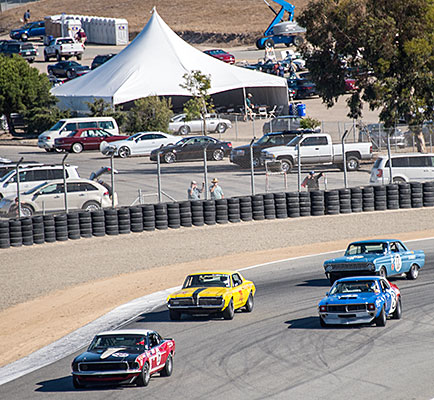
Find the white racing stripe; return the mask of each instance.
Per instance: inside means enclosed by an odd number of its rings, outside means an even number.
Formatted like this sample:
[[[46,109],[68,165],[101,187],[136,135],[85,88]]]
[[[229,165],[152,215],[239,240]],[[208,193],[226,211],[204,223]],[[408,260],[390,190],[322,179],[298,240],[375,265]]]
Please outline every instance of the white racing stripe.
[[[31,354],[12,363],[0,368],[0,385],[4,384],[39,369],[67,356],[72,354],[90,342],[98,332],[116,329],[120,328],[136,318],[141,314],[150,312],[157,307],[162,305],[169,294],[182,288],[179,286],[141,297],[116,308],[105,315],[49,345]],[[329,254],[343,252],[344,250],[326,252],[289,258],[251,266],[240,269],[242,271],[258,268],[278,263],[286,262],[304,258],[314,257]],[[407,240],[406,242],[411,242],[431,240],[434,238]]]

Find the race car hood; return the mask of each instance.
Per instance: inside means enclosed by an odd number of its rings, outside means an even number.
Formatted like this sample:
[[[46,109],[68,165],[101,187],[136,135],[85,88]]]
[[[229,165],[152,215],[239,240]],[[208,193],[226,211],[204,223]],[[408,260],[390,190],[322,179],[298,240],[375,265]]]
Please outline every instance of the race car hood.
[[[377,293],[371,292],[363,293],[341,293],[328,296],[321,300],[320,305],[330,305],[349,304],[372,303],[374,303],[378,295]]]
[[[169,298],[177,298],[196,297],[194,296],[203,297],[216,297],[223,296],[227,293],[229,288],[215,287],[194,287],[182,289],[170,295]]]
[[[324,264],[336,263],[355,262],[361,262],[365,263],[370,262],[374,263],[374,261],[384,256],[382,255],[384,254],[364,254],[362,255],[346,256],[330,259],[324,262]]]
[[[124,361],[134,361],[141,352],[140,351],[132,352],[131,349],[119,348],[109,348],[93,351],[87,351],[81,354],[75,358],[74,362],[86,362],[117,361],[115,362]]]

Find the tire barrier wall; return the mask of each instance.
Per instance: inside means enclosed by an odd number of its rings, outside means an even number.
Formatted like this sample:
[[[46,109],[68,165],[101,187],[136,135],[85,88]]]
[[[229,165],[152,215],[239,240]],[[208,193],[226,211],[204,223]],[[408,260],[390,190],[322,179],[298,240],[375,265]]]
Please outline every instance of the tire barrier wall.
[[[215,200],[199,200],[168,203],[150,204],[112,209],[73,212],[66,214],[51,214],[5,220],[0,220],[0,249],[84,238],[134,233],[196,226],[235,223],[242,221],[254,221],[304,217],[303,216],[335,215],[382,210],[391,210],[430,207],[434,207],[434,181],[422,183],[418,182],[403,183],[380,186],[368,186],[326,191],[269,193]]]

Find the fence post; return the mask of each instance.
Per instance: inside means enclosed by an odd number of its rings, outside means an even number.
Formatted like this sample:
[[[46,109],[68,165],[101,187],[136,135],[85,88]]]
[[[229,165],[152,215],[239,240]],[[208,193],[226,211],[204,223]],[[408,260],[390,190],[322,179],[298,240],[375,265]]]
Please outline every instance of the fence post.
[[[251,188],[252,196],[255,195],[255,187],[254,172],[253,153],[253,145],[255,141],[256,138],[254,137],[251,141],[249,146],[250,152],[250,158],[251,176]]]
[[[343,134],[341,142],[342,146],[343,165],[344,179],[344,187],[346,188],[348,187],[347,178],[347,169],[346,160],[345,147],[344,142],[347,135],[349,131],[347,129]]]
[[[66,153],[63,158],[62,161],[63,178],[64,188],[64,198],[65,212],[68,213],[68,200],[67,191],[66,172],[65,163],[67,156],[68,158],[69,153]]]
[[[203,150],[204,168],[204,172],[205,190],[205,200],[208,200],[208,180],[207,161],[207,155],[206,153],[208,145],[204,145],[206,146],[203,146]]]
[[[22,156],[16,165],[16,169],[17,185],[17,190],[18,208],[18,215],[21,219],[22,215],[21,201],[20,188],[20,182],[19,167],[23,160],[23,158]]]
[[[389,169],[389,183],[392,183],[393,181],[392,163],[391,157],[390,144],[390,134],[387,134],[387,149],[388,153]]]

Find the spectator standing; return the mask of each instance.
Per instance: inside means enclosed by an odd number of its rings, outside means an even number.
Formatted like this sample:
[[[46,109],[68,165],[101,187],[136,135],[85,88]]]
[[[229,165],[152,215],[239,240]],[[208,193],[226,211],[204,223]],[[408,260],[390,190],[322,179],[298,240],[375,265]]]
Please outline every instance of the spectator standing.
[[[83,45],[83,49],[84,47],[84,45],[87,39],[87,36],[83,28],[80,28],[76,34],[75,36],[75,40]]]
[[[23,19],[24,23],[28,23],[30,20],[30,11],[28,8],[27,11],[26,10],[23,16]]]
[[[324,175],[321,171],[320,173],[315,175],[315,171],[311,171],[308,176],[304,179],[301,186],[303,187],[307,187],[308,192],[319,190],[319,179]]]
[[[212,183],[212,184],[210,188],[211,198],[211,199],[215,200],[224,198],[224,194],[222,188],[218,185],[218,181],[219,182],[217,178],[215,178],[211,181]]]
[[[200,194],[203,192],[204,188],[204,182],[202,183],[202,187],[200,190],[197,186],[197,182],[193,180],[192,182],[191,180],[191,184],[187,191],[189,200],[199,200],[200,198]]]

